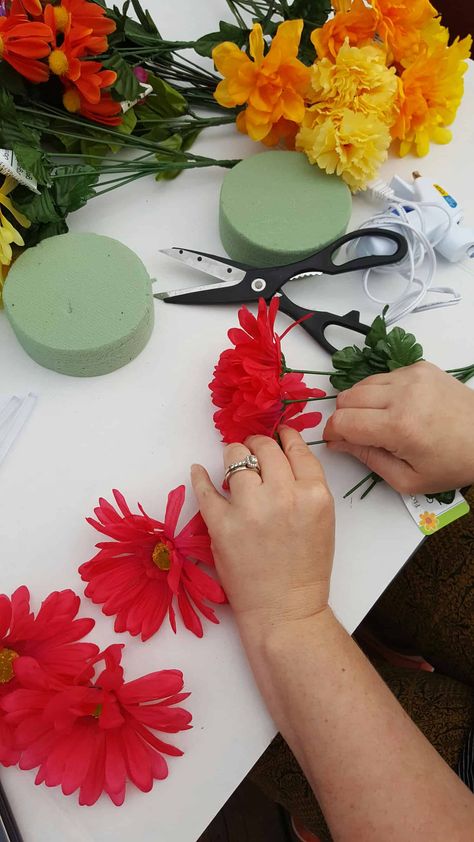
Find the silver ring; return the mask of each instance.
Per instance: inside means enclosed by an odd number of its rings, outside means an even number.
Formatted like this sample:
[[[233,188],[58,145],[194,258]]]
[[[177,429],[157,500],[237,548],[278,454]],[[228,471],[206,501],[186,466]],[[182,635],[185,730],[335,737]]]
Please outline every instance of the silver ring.
[[[261,476],[261,469],[257,457],[252,454],[248,454],[244,459],[230,465],[228,467],[225,472],[224,479],[224,488],[229,488],[229,483],[228,481],[232,474],[245,470],[251,470],[256,472]]]

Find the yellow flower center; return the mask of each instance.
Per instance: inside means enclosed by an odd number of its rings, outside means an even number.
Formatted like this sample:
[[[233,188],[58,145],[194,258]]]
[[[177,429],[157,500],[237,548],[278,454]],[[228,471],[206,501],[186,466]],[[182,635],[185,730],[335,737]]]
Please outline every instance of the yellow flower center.
[[[63,104],[66,110],[71,113],[76,113],[80,108],[81,103],[79,95],[76,90],[72,89],[66,91],[63,95]]]
[[[160,542],[155,545],[153,550],[152,557],[153,562],[160,570],[165,571],[169,571],[171,566],[171,560],[169,550],[167,546],[164,543]]]
[[[12,679],[14,674],[13,665],[13,661],[18,657],[18,653],[12,649],[6,648],[0,648],[0,685],[8,683]]]
[[[67,57],[63,51],[59,49],[54,49],[50,54],[48,58],[49,66],[53,74],[61,76],[68,72],[69,66]]]
[[[53,7],[54,17],[55,23],[57,31],[61,32],[65,32],[67,26],[69,21],[69,14],[67,10],[61,5]]]

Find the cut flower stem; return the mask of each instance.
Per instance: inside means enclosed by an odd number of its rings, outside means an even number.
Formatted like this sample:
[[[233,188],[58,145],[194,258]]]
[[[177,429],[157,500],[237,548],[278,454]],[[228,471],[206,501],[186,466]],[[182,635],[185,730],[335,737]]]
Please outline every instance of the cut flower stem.
[[[336,399],[338,395],[327,395],[320,397],[313,397],[297,399],[292,399],[284,400],[282,404],[287,405],[297,403],[302,403],[318,401],[331,400]]]

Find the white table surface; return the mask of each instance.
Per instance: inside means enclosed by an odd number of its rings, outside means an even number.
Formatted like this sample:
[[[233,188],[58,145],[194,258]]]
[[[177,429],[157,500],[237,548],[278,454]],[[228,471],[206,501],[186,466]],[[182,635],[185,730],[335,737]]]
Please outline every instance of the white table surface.
[[[76,566],[91,556],[97,535],[84,522],[100,495],[109,496],[112,486],[122,490],[131,504],[139,499],[150,513],[162,514],[168,490],[188,479],[188,467],[194,460],[206,464],[217,483],[222,478],[221,447],[212,423],[208,384],[219,353],[227,345],[226,330],[236,323],[236,308],[172,307],[156,301],[156,327],[146,350],[126,368],[96,379],[73,379],[39,367],[21,350],[5,317],[0,314],[0,391],[23,393],[33,389],[39,393],[38,407],[0,470],[1,591],[9,593],[23,582],[29,586],[35,606],[51,590],[70,587],[83,593]],[[221,625],[208,624],[202,641],[180,627],[176,637],[165,622],[160,632],[146,644],[113,632],[113,622],[84,598],[81,612],[97,620],[91,638],[102,645],[119,640],[126,644],[124,662],[128,679],[165,667],[182,668],[191,697],[188,704],[194,716],[194,728],[175,739],[186,755],[170,759],[170,777],[145,795],[130,785],[123,808],[115,808],[105,796],[92,808],[78,807],[76,797],[63,797],[59,788],[34,787],[34,772],[2,769],[1,777],[27,842],[194,842],[270,742],[275,729],[254,686],[229,608],[218,609]],[[161,290],[196,283],[193,274],[159,254],[158,249],[176,244],[222,254],[217,223],[219,188],[225,171],[214,169],[184,173],[177,181],[157,184],[150,178],[94,201],[70,218],[72,231],[92,231],[117,237],[139,253]],[[342,500],[342,494],[363,475],[364,468],[350,458],[318,450],[337,502],[337,548],[331,592],[332,605],[349,632],[353,630],[420,542],[420,535],[399,497],[386,486],[379,486],[366,501]],[[460,306],[405,318],[402,325],[415,331],[429,359],[446,368],[469,363],[473,360],[474,265],[453,266],[440,261],[437,282],[456,286],[464,297]],[[434,147],[427,160],[391,158],[382,171],[387,179],[395,172],[408,178],[415,166],[450,190],[465,208],[468,223],[474,225],[474,182],[472,170],[474,74],[472,65],[467,80],[467,92],[454,129],[454,142],[448,147]],[[297,303],[342,312],[358,307],[365,322],[376,316],[376,307],[363,296],[359,275],[297,282],[291,292]],[[149,7],[165,37],[194,37],[217,28],[218,18],[227,14],[223,0],[208,0],[197,7],[189,0],[160,3],[150,0]],[[218,157],[241,157],[261,150],[227,126],[210,131],[196,143],[196,151]],[[294,367],[327,368],[329,359],[302,330],[293,330],[285,342],[285,356]],[[354,225],[375,211],[363,198],[354,200]],[[196,510],[190,493],[184,516]]]

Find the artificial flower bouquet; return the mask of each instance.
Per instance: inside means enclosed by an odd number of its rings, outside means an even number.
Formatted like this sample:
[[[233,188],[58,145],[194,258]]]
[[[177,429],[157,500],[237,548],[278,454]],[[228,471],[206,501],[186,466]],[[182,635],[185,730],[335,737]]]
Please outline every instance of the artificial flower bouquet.
[[[242,52],[240,42],[226,41],[212,50],[215,65],[224,78],[214,95],[222,107],[240,107],[236,126],[255,140],[272,146],[282,141],[289,147],[305,152],[310,162],[328,172],[340,175],[353,191],[364,189],[375,176],[391,145],[402,155],[412,152],[421,156],[427,154],[431,142],[446,143],[452,138],[449,127],[454,119],[463,94],[463,79],[472,42],[471,36],[449,43],[449,33],[429,0],[333,0],[334,15],[313,31],[309,20],[285,20],[275,29],[274,20],[254,23],[249,36],[248,51]],[[294,2],[291,8],[301,8],[301,14],[309,17],[324,4]],[[268,47],[264,35],[275,32]],[[243,7],[258,7],[256,3],[236,3]],[[308,51],[308,35],[314,50]]]
[[[216,166],[231,167],[239,161],[195,155],[190,148],[201,131],[235,121],[239,130],[269,146],[281,143],[305,152],[309,160],[327,172],[339,174],[354,191],[364,188],[374,176],[392,144],[401,153],[426,154],[431,141],[446,143],[463,93],[463,78],[472,38],[449,42],[449,34],[429,0],[292,0],[227,0],[234,22],[221,21],[218,30],[193,41],[163,39],[151,15],[135,0],[127,1],[122,9],[107,7],[104,0],[0,0],[0,148],[14,152],[18,165],[37,181],[36,193],[15,172],[8,172],[0,188],[0,305],[2,280],[19,249],[67,230],[67,216],[95,197],[150,175],[158,180],[172,178],[187,168]],[[189,57],[189,50],[214,59],[215,70]]]

